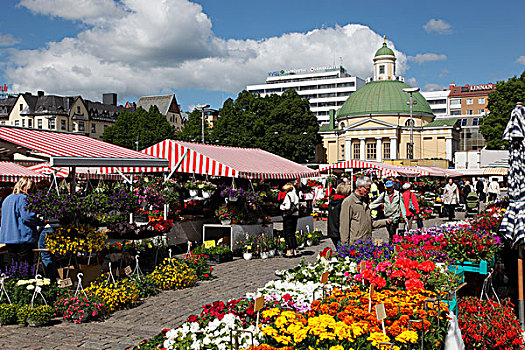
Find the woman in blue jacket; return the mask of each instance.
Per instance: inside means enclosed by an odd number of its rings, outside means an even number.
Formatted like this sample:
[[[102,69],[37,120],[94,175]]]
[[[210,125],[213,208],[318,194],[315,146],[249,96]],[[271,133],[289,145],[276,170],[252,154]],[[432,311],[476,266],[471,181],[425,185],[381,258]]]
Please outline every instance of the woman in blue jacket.
[[[26,177],[22,177],[13,188],[13,193],[6,197],[2,204],[2,212],[0,232],[0,243],[6,244],[8,255],[10,261],[14,260],[18,262],[25,261],[29,263],[33,263],[33,249],[38,238],[37,225],[42,224],[41,220],[38,219],[34,213],[29,212],[26,208],[26,202],[27,194],[33,189],[33,181]]]

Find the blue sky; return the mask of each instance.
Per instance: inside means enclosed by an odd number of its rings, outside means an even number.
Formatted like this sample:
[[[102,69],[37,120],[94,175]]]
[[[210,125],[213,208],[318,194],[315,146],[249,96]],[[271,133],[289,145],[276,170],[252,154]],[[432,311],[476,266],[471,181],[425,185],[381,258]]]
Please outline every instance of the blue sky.
[[[379,1],[369,2],[344,0],[280,0],[251,1],[247,0],[120,0],[3,0],[0,21],[0,85],[7,84],[12,92],[44,90],[48,93],[83,96],[96,100],[105,92],[118,92],[120,103],[136,100],[138,96],[174,92],[184,111],[195,105],[207,103],[218,109],[226,98],[233,97],[247,85],[265,82],[266,72],[284,68],[302,68],[328,65],[341,60],[351,74],[365,78],[372,75],[372,54],[380,47],[383,34],[396,51],[398,67],[407,82],[427,90],[444,88],[453,81],[457,84],[480,84],[499,81],[522,73],[525,68],[525,48],[521,44],[525,30],[525,1]]]

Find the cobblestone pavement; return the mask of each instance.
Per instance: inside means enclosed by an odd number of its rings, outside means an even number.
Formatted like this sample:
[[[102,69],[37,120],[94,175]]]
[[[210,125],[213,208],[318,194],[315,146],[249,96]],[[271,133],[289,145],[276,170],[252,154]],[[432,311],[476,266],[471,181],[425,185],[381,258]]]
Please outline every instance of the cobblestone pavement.
[[[280,257],[264,260],[258,259],[246,261],[238,257],[232,262],[216,265],[214,271],[216,280],[201,282],[194,288],[175,291],[166,291],[156,296],[148,298],[141,304],[130,310],[116,312],[103,322],[93,322],[85,324],[58,323],[52,326],[37,328],[14,326],[0,326],[0,349],[70,349],[74,348],[89,349],[122,349],[137,344],[141,338],[154,336],[163,328],[170,328],[181,324],[189,315],[200,313],[201,305],[214,301],[240,297],[263,286],[269,281],[276,278],[274,270],[289,268],[297,265],[303,257],[308,262],[315,260],[317,253],[326,247],[334,247],[329,239],[324,239],[319,246],[305,248],[302,258],[287,259]],[[374,239],[387,237],[385,228],[374,231]],[[314,226],[326,233],[326,221],[317,221]],[[445,219],[435,219],[426,222],[426,226],[441,224]],[[463,218],[462,213],[458,213],[457,218]]]

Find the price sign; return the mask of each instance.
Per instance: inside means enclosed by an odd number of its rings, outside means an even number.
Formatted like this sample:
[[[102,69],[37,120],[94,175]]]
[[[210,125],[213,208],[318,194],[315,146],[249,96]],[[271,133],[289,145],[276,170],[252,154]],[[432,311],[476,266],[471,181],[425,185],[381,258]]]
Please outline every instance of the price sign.
[[[375,307],[376,312],[377,320],[380,321],[384,320],[386,317],[386,313],[384,304],[383,303],[381,304],[377,304]]]
[[[328,276],[329,272],[327,271],[326,271],[322,274],[321,279],[320,283],[325,284],[328,282]]]
[[[73,285],[71,278],[67,278],[59,281],[59,285],[62,289],[63,288],[69,287]]]
[[[124,270],[125,274],[128,276],[130,276],[132,274],[132,270],[130,266],[126,266]]]
[[[375,239],[374,241],[374,245],[378,246],[382,246],[384,242],[383,241],[382,239]]]
[[[262,296],[259,297],[255,299],[254,311],[257,312],[258,312],[264,308],[264,297]]]
[[[216,246],[216,244],[215,240],[207,240],[209,241],[204,241],[204,246],[206,249],[210,249]]]
[[[375,291],[374,288],[374,284],[371,284],[369,292],[369,298],[372,299],[374,295]]]

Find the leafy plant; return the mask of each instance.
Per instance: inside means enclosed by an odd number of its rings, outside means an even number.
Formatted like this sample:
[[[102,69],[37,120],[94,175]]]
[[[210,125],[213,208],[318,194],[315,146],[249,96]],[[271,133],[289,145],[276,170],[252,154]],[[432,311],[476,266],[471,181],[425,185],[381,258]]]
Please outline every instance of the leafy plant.
[[[103,303],[92,302],[84,296],[84,297],[63,298],[58,300],[55,304],[55,316],[61,317],[65,320],[70,322],[77,323],[86,322],[91,320],[95,320],[103,316],[105,312]]]
[[[3,303],[5,304],[0,304],[0,324],[5,325],[11,324],[15,324],[17,320],[17,315],[18,307],[20,307],[16,304],[9,304]]]

